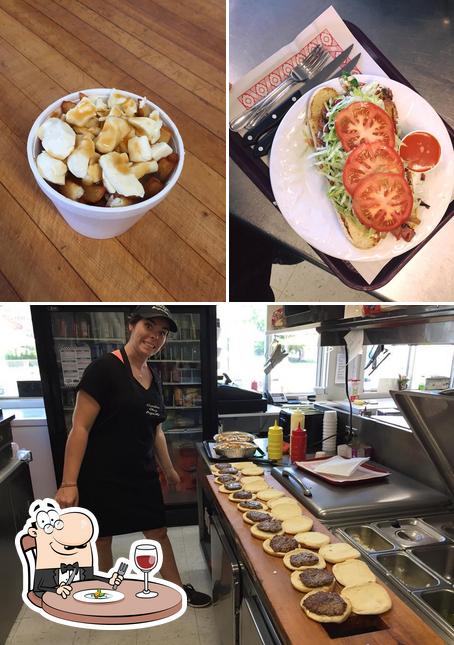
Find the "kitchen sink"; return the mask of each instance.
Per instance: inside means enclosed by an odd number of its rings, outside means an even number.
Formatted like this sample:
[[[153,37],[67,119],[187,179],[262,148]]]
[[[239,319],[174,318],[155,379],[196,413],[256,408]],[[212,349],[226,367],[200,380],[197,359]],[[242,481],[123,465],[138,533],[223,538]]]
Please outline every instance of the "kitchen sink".
[[[454,580],[454,544],[444,544],[442,545],[436,545],[429,547],[416,547],[410,550],[411,554],[432,570],[447,580],[452,583]]]
[[[343,532],[347,535],[354,544],[369,552],[378,552],[392,550],[395,548],[393,544],[382,536],[373,527],[366,525],[357,525],[353,526],[350,526],[343,528]]]
[[[454,590],[450,589],[440,589],[433,591],[424,591],[419,594],[420,598],[438,615],[447,623],[449,624],[451,628],[454,628]]]
[[[422,545],[438,543],[446,541],[446,537],[434,529],[421,520],[416,518],[406,518],[374,523],[381,533],[399,547],[402,548],[414,547]]]
[[[449,514],[434,516],[427,516],[422,518],[425,522],[425,523],[434,528],[444,535],[449,538],[454,539],[454,514],[453,513]]]
[[[396,552],[394,553],[378,554],[375,558],[377,562],[382,566],[385,571],[393,576],[403,584],[407,588],[412,590],[436,587],[440,584],[438,579],[425,570],[403,552]]]

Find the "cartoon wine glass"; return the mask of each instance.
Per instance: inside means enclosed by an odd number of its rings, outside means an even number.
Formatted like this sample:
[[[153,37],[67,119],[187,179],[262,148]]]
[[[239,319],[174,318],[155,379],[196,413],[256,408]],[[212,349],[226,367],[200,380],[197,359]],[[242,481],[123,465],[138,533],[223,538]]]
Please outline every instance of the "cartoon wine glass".
[[[144,543],[136,546],[134,554],[135,565],[142,571],[144,572],[144,589],[135,595],[140,598],[149,598],[156,597],[159,593],[149,590],[148,585],[148,574],[158,567],[158,554],[156,546]]]

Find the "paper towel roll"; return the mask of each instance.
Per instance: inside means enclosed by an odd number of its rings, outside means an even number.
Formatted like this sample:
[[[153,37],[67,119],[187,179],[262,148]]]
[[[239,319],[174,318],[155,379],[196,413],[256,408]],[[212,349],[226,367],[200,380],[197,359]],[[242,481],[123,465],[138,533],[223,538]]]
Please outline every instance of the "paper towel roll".
[[[337,422],[337,411],[325,411],[323,419],[323,432],[322,437],[323,439],[322,448],[326,453],[330,454],[334,454],[336,451],[336,444]]]

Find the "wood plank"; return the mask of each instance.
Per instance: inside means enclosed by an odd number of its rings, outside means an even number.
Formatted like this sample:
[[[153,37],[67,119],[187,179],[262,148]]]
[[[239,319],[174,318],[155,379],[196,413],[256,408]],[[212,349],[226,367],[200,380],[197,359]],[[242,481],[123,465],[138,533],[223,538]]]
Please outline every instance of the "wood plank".
[[[154,5],[158,5],[175,15],[183,18],[187,21],[196,25],[205,31],[213,33],[225,40],[225,27],[226,19],[224,3],[211,4],[205,0],[193,0],[189,3],[182,0],[172,0],[171,4],[166,0],[154,0]]]
[[[253,571],[269,602],[269,608],[276,623],[280,625],[288,643],[301,643],[303,633],[305,642],[320,645],[334,642],[324,626],[308,618],[298,604],[304,595],[294,589],[290,581],[290,574],[280,558],[269,555],[263,550],[262,541],[253,537],[250,531],[250,526],[243,521],[242,514],[236,509],[236,503],[231,502],[226,494],[220,493],[212,475],[207,475],[208,487],[222,513],[233,529],[236,544],[242,557]],[[410,645],[428,643],[432,645],[442,645],[442,639],[422,621],[420,617],[402,601],[392,590],[387,587],[393,603],[391,610],[377,617],[386,627],[379,631],[372,629],[370,633],[358,633],[346,636],[335,637],[336,644],[341,645],[392,645]],[[314,523],[313,530],[330,535],[332,543],[340,541],[304,507],[304,515],[313,519]],[[269,474],[264,475],[269,485],[290,495],[282,485]],[[355,623],[360,626],[363,617],[356,616],[347,620],[344,625]],[[336,591],[342,587],[336,582]],[[386,587],[386,583],[379,581],[380,584]]]
[[[132,34],[117,26],[108,19],[108,13],[105,7],[96,4],[96,12],[89,7],[90,3],[84,4],[75,0],[70,4],[60,0],[55,0],[58,4],[63,6],[74,15],[89,25],[95,25],[97,30],[105,36],[112,39],[131,54],[163,74],[222,112],[225,110],[225,87],[221,90],[194,74],[155,49],[138,39]]]
[[[25,56],[65,87],[66,93],[91,87],[115,87],[143,95],[148,95],[152,101],[154,96],[145,85],[132,79],[128,74],[124,74],[95,51],[90,49],[74,38],[45,16],[19,0],[0,0],[3,11],[0,10],[0,35]],[[225,146],[221,140],[209,134],[206,129],[195,122],[183,112],[166,101],[161,97],[157,102],[163,110],[167,112],[175,122],[181,133],[186,149],[194,154],[206,164],[221,175],[225,175]],[[74,76],[73,60],[83,61],[83,80],[81,83],[80,70]],[[56,99],[60,95],[51,95],[45,103],[44,107]],[[63,80],[66,71],[66,85]]]
[[[133,36],[145,44],[152,45],[154,49],[168,57],[168,59],[180,65],[221,90],[225,90],[225,69],[220,70],[208,61],[189,51],[187,47],[180,46],[168,35],[162,36],[154,29],[128,14],[123,2],[119,0],[117,6],[112,2],[97,3],[96,8],[97,14],[108,20]],[[91,0],[81,0],[87,6],[93,7]]]
[[[75,300],[88,301],[97,300],[96,296],[40,229],[37,225],[31,225],[29,216],[11,195],[1,183],[0,186],[0,198],[2,205],[3,220],[2,225],[2,237],[0,259],[0,270],[9,282],[13,283],[15,290],[22,300],[29,301]],[[43,256],[47,261],[42,261]]]
[[[172,13],[169,8],[161,7],[149,0],[126,0],[126,4],[132,6],[140,12],[147,24],[154,22],[158,24],[164,35],[172,34],[174,39],[177,35],[185,41],[186,47],[191,42],[195,45],[194,49],[195,53],[202,54],[213,63],[217,65],[223,70],[225,67],[225,39],[215,35],[208,31],[196,27],[179,16]],[[196,19],[196,13],[193,18]],[[150,4],[152,7],[150,11]]]
[[[172,106],[177,107],[217,137],[222,138],[225,134],[225,123],[222,113],[177,83],[127,51],[113,40],[106,37],[97,30],[73,15],[66,7],[62,7],[53,0],[33,0],[33,6],[54,22],[54,34],[65,39],[65,47],[70,43],[74,52],[74,46],[86,46],[91,50],[85,53],[91,57],[95,54],[100,54],[120,70],[129,75],[131,79],[142,82],[149,88],[149,97],[160,106],[161,98],[165,98]],[[61,46],[60,42],[54,45],[58,50]]]
[[[9,187],[17,200],[33,222],[53,243],[78,274],[82,275],[85,282],[99,299],[108,301],[125,300],[158,299],[162,301],[173,299],[171,295],[134,256],[127,252],[118,239],[102,240],[94,240],[81,236],[71,229],[54,209],[37,185],[32,176],[20,142],[4,123],[0,123],[0,175],[5,186]],[[62,276],[49,272],[46,285],[58,294]],[[37,271],[40,266],[48,267],[51,255],[43,253],[37,260]],[[139,227],[141,222],[131,229],[131,234],[143,240]],[[11,283],[16,287],[16,279],[20,281],[20,274],[15,278],[11,275]],[[60,300],[70,300],[85,299],[77,297],[67,297]],[[6,243],[2,239],[2,254]],[[30,226],[30,222],[24,221],[24,226]],[[6,277],[10,275],[4,270]]]
[[[212,268],[204,258],[191,252],[185,240],[177,236],[167,224],[158,217],[154,218],[152,213],[143,221],[141,237],[134,235],[132,231],[127,231],[120,239],[126,247],[143,265],[148,267],[153,275],[159,275],[163,285],[177,301],[184,301],[215,302],[225,300],[225,281],[223,276]]]
[[[0,301],[5,302],[20,301],[21,299],[18,294],[9,282],[0,271]]]

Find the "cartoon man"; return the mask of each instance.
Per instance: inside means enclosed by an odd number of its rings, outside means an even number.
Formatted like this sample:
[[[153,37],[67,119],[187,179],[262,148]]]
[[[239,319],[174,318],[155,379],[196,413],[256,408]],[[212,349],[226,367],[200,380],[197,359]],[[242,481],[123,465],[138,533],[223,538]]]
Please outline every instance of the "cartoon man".
[[[32,521],[28,523],[28,534],[36,539],[36,566],[33,586],[33,590],[40,598],[46,591],[55,592],[65,598],[69,596],[72,590],[71,583],[84,580],[97,580],[108,581],[110,585],[119,585],[124,577],[116,572],[109,578],[95,574],[95,565],[97,569],[97,554],[94,561],[92,548],[96,538],[93,521],[88,514],[70,509],[61,512],[57,503],[49,499],[43,501],[39,500],[29,509]]]

